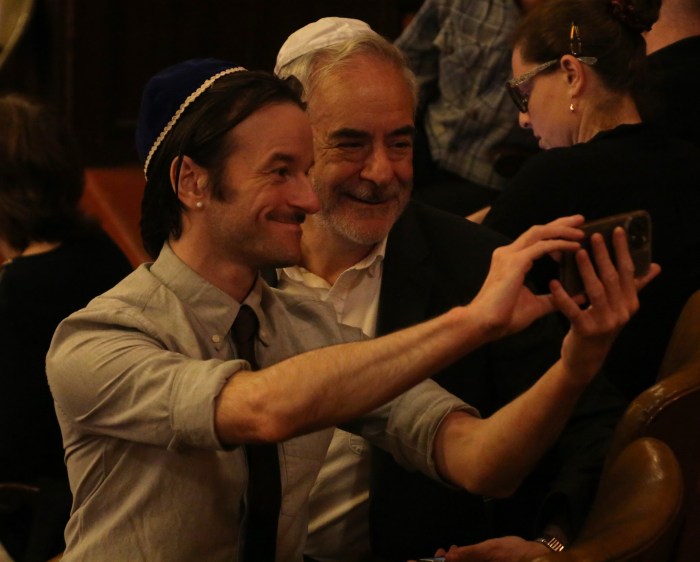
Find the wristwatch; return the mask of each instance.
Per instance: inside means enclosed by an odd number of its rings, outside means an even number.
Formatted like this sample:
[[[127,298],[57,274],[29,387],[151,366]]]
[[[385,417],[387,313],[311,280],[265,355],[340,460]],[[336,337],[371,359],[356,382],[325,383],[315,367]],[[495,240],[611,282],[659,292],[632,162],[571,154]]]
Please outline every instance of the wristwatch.
[[[544,545],[554,552],[560,552],[565,550],[565,546],[555,537],[551,535],[543,535],[535,539],[535,542],[538,542]]]

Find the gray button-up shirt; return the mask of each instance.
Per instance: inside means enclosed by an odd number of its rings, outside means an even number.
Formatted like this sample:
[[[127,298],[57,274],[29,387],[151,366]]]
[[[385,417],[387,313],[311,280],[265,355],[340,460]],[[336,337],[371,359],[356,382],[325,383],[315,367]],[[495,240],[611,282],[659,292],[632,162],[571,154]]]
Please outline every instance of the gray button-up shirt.
[[[121,283],[64,321],[58,328],[46,361],[48,376],[64,438],[67,465],[74,498],[73,511],[66,530],[67,549],[63,561],[83,560],[174,561],[238,561],[240,538],[245,521],[246,460],[242,448],[224,449],[214,429],[214,400],[230,377],[248,364],[237,359],[228,331],[241,305],[192,271],[166,246],[154,264],[141,266]],[[429,380],[347,427],[390,451],[401,462],[437,478],[431,454],[433,437],[443,417],[453,410],[473,410]],[[257,313],[261,326],[255,352],[262,368],[307,350],[360,338],[359,332],[336,323],[334,313],[323,303],[285,295],[259,281],[246,301]],[[288,440],[279,445],[283,497],[278,531],[277,560],[301,561],[307,522],[307,496],[323,461],[332,431],[326,430]]]

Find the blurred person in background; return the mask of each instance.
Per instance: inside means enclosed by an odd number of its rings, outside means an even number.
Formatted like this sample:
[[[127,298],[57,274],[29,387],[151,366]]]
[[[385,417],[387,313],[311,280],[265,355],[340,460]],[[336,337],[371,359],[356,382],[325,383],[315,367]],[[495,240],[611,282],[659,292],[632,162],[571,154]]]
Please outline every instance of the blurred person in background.
[[[640,110],[644,122],[650,121],[663,127],[672,135],[700,145],[700,105],[697,101],[697,92],[700,88],[700,73],[690,70],[700,68],[700,0],[663,0],[658,20],[654,24],[645,36],[650,73],[648,95],[651,99],[644,98]]]
[[[18,513],[0,515],[0,541],[11,556],[18,561],[44,561],[64,550],[63,533],[70,512],[71,498],[63,456],[62,439],[45,373],[45,358],[55,329],[61,320],[122,279],[132,268],[124,255],[99,226],[80,211],[79,204],[83,190],[83,168],[75,140],[56,115],[39,102],[17,94],[0,96],[0,254],[5,260],[0,271],[0,479],[39,487],[36,509],[25,508]]]
[[[517,127],[517,113],[502,86],[510,74],[511,34],[524,13],[541,0],[425,0],[416,15],[396,41],[397,47],[403,52],[416,75],[419,88],[419,103],[416,121],[417,134],[414,154],[415,198],[463,217],[479,210],[496,198],[508,179],[537,148],[537,144],[531,136]]]

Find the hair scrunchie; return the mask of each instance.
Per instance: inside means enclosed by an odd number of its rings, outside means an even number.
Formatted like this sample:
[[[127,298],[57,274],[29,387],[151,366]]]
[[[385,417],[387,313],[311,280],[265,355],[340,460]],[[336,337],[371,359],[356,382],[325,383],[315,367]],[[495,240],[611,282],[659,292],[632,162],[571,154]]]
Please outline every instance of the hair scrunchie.
[[[610,0],[612,16],[632,30],[640,33],[651,29],[651,24],[641,19],[637,13],[634,6],[630,0]]]

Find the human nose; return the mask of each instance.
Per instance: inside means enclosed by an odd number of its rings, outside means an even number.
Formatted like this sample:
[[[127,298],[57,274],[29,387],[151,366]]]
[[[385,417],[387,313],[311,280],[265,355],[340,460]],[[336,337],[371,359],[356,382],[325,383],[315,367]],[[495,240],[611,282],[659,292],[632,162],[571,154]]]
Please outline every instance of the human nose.
[[[366,159],[360,175],[362,179],[366,179],[378,185],[385,185],[391,183],[395,174],[392,162],[385,149],[382,145],[381,147],[374,147]]]
[[[527,112],[523,113],[524,112],[520,112],[518,118],[520,127],[524,129],[529,129],[531,128],[531,124],[530,120],[529,115]]]
[[[319,211],[320,207],[320,203],[317,194],[313,188],[311,180],[308,174],[302,174],[298,182],[298,189],[293,190],[295,195],[292,205],[302,209],[307,214],[313,214]]]

